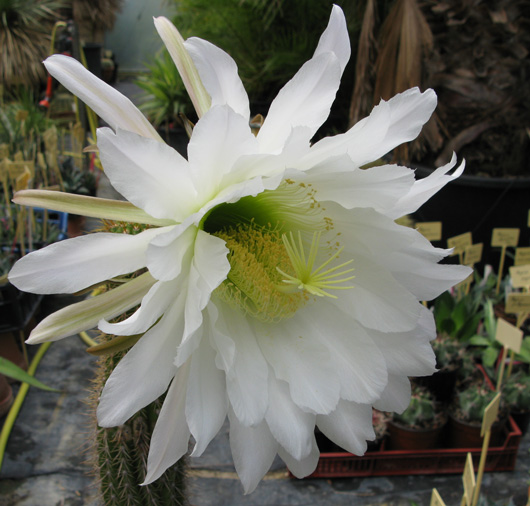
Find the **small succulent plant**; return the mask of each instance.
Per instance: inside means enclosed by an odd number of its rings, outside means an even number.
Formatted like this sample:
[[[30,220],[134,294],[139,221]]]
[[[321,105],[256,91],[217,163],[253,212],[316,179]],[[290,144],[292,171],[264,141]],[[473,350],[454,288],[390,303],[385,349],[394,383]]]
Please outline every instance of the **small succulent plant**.
[[[432,342],[434,353],[435,351],[437,368],[441,370],[449,371],[459,369],[463,360],[464,348],[460,342],[446,334],[443,333],[438,335],[436,339]]]
[[[503,387],[503,396],[506,404],[512,409],[518,411],[530,411],[530,375],[526,374],[522,371],[517,372],[519,373],[514,374],[507,379]]]
[[[445,417],[431,393],[427,388],[413,383],[410,403],[407,409],[402,414],[394,414],[392,420],[398,424],[413,429],[418,429],[437,428],[445,423]]]
[[[481,425],[485,409],[495,396],[496,392],[491,389],[485,382],[480,383],[474,383],[470,385],[464,390],[460,391],[455,397],[451,408],[451,412],[455,418],[465,423],[476,424]],[[504,403],[501,398],[501,406],[499,410],[498,418],[502,416]]]

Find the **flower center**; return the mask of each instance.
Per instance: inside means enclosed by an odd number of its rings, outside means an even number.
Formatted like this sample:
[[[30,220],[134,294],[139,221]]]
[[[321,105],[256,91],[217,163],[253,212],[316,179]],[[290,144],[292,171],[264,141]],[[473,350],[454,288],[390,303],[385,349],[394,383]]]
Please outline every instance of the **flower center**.
[[[280,290],[285,271],[294,273],[290,259],[279,231],[265,229],[253,223],[247,224],[242,224],[214,234],[226,241],[226,245],[229,250],[228,258],[231,267],[226,280],[213,292],[219,297],[233,307],[242,309],[247,313],[263,321],[277,321],[290,317],[309,300],[309,293],[302,291]]]
[[[213,293],[229,304],[263,321],[272,322],[288,318],[315,296],[337,297],[329,291],[353,288],[343,284],[352,279],[352,268],[345,269],[353,260],[329,267],[339,256],[342,251],[337,242],[321,244],[320,239],[323,232],[332,232],[333,222],[324,215],[324,210],[315,198],[315,192],[308,186],[286,180],[275,190],[269,190],[255,196],[245,197],[234,203],[218,205],[201,222],[203,230],[224,240],[229,251],[230,270],[225,280]],[[307,255],[304,245],[310,245]]]

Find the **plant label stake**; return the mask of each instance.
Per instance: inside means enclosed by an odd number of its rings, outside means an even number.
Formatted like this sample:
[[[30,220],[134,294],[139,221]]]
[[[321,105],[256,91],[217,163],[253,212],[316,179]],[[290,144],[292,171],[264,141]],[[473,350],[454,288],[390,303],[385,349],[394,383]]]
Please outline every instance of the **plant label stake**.
[[[483,437],[483,444],[480,459],[473,499],[472,506],[476,506],[478,502],[482,479],[484,472],[486,460],[491,434],[491,428],[497,417],[501,395],[499,392],[484,410],[484,412],[481,430],[481,437]]]
[[[435,487],[432,491],[430,506],[446,506],[445,502],[444,502],[436,488]]]
[[[498,272],[498,277],[496,289],[496,294],[498,294],[502,277],[506,252],[506,248],[509,246],[517,246],[518,243],[520,230],[515,228],[497,228],[493,230],[491,244],[492,247],[501,247],[501,254]]]
[[[518,266],[530,264],[530,247],[518,247],[520,248],[516,248],[515,253],[514,266]]]
[[[513,266],[509,269],[511,280],[512,286],[515,288],[521,288],[525,291],[529,291],[530,287],[530,264],[526,264],[528,265]]]
[[[511,373],[515,353],[519,353],[523,337],[523,332],[519,329],[504,320],[499,318],[497,322],[496,334],[495,339],[503,345],[503,350],[501,360],[500,368],[498,373],[496,389],[498,393],[501,388],[506,361],[507,351],[511,350],[510,359],[510,363],[507,375],[509,377]]]
[[[463,255],[465,251],[466,247],[471,246],[472,244],[472,237],[471,232],[466,232],[466,233],[450,238],[447,241],[448,247],[454,249],[452,255],[459,255],[460,263],[463,264]]]
[[[420,222],[416,223],[416,228],[424,237],[430,241],[437,241],[441,240],[442,236],[442,222]]]
[[[473,464],[472,455],[469,451],[467,454],[466,461],[462,478],[463,479],[464,493],[463,498],[462,496],[461,506],[471,506],[476,486],[476,482]]]
[[[472,267],[476,263],[480,262],[482,257],[483,247],[483,243],[478,243],[473,245],[467,246],[464,251],[464,265]]]

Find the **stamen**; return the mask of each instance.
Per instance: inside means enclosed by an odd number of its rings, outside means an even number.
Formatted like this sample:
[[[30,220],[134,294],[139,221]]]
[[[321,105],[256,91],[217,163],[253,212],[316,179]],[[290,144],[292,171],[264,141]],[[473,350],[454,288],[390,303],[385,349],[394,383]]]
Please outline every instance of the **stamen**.
[[[292,293],[295,289],[304,290],[313,295],[337,298],[336,296],[327,292],[326,290],[342,290],[354,288],[351,286],[336,286],[355,278],[355,276],[345,276],[355,270],[353,268],[341,270],[340,272],[336,272],[352,263],[353,259],[323,271],[333,260],[337,259],[344,248],[339,248],[334,254],[318,267],[314,268],[320,242],[321,232],[314,232],[307,260],[306,259],[301,233],[298,231],[298,246],[291,231],[288,238],[287,234],[282,234],[282,239],[293,268],[295,272],[295,276],[290,275],[283,271],[277,266],[277,270],[286,278],[281,281],[289,286],[279,286],[276,288],[285,293]]]

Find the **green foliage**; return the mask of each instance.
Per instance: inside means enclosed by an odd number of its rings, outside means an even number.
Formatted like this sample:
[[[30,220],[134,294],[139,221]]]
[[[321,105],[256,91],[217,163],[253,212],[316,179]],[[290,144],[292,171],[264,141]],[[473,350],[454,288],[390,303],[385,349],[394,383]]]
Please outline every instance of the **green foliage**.
[[[69,157],[60,163],[60,169],[64,190],[65,192],[91,196],[95,195],[96,189],[96,178],[93,172],[86,170],[84,170],[75,165],[73,158]]]
[[[482,311],[473,291],[468,294],[459,299],[459,300],[448,292],[445,292],[436,299],[434,307],[434,314],[437,332],[441,334],[446,334],[456,339],[464,342],[469,340],[471,336],[475,335],[479,324],[482,318]]]
[[[10,361],[0,356],[0,374],[4,375],[19,381],[28,383],[32,386],[45,390],[55,392],[59,392],[59,390],[49,387],[35,378],[35,377],[30,375],[25,371]]]
[[[251,108],[253,114],[266,114],[268,105],[282,87],[312,55],[329,17],[333,3],[341,5],[348,21],[352,44],[356,44],[360,27],[364,5],[352,0],[333,1],[329,0],[300,0],[289,2],[278,0],[272,2],[263,0],[175,0],[176,14],[172,20],[185,37],[194,36],[206,39],[228,52],[237,63],[240,75],[252,101]],[[341,131],[345,127],[352,88],[353,65],[349,64],[343,79],[343,86],[337,97],[336,109],[341,115]]]
[[[36,98],[31,90],[21,89],[16,92],[13,99],[3,105],[0,109],[0,144],[8,144],[8,156],[13,156],[16,152],[21,152],[26,160],[30,159],[34,159],[37,148],[42,141],[42,134],[53,125],[53,122],[47,118],[45,113],[38,107]]]
[[[142,88],[145,93],[140,107],[152,123],[157,127],[163,125],[167,126],[176,121],[181,113],[189,114],[191,105],[184,86],[176,67],[171,58],[168,52],[164,49],[162,53],[155,57],[154,62],[146,65],[149,70],[149,72],[140,76],[135,83]]]
[[[484,306],[484,315],[481,335],[476,335],[469,339],[469,344],[483,348],[481,356],[483,365],[488,369],[494,365],[503,346],[495,339],[496,334],[497,322],[492,300],[487,300]],[[526,336],[523,340],[521,347],[520,353],[515,355],[516,360],[526,363],[530,363],[530,336]]]

